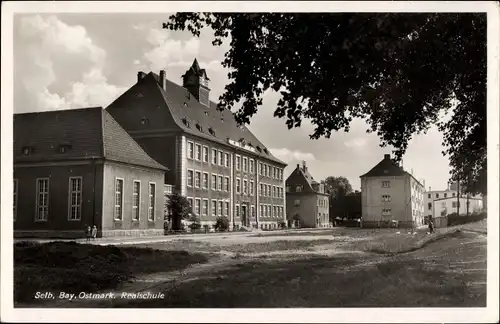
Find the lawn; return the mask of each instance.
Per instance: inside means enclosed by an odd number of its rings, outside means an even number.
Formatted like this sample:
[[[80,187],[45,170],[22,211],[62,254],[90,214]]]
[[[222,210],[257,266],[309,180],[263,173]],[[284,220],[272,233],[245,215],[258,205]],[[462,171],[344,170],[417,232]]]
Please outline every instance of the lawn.
[[[143,274],[182,269],[192,264],[207,262],[207,257],[203,255],[190,253],[183,251],[163,251],[144,248],[89,245],[70,242],[35,243],[29,242],[19,242],[14,245],[14,279],[15,283],[14,294],[15,303],[29,303],[34,301],[33,297],[36,292],[59,292],[78,293],[82,291],[93,292],[105,289],[113,289],[123,282],[131,279],[138,275]]]
[[[485,238],[471,233],[455,232],[444,237],[437,243],[428,245],[419,250],[407,253],[391,255],[367,254],[363,256],[346,254],[331,257],[317,256],[300,256],[287,259],[263,259],[256,262],[242,262],[226,269],[172,285],[158,285],[157,289],[164,292],[166,296],[164,300],[144,301],[134,301],[126,304],[116,305],[116,307],[144,307],[148,308],[177,307],[193,307],[198,308],[221,307],[225,308],[246,307],[484,307],[486,302],[486,249]]]

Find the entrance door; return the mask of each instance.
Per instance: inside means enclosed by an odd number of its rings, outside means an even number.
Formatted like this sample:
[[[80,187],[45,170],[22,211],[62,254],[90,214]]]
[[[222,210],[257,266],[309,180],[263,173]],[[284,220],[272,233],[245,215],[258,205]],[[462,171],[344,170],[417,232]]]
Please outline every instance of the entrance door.
[[[241,218],[243,226],[248,226],[248,222],[247,207],[246,205],[242,205],[241,208]]]

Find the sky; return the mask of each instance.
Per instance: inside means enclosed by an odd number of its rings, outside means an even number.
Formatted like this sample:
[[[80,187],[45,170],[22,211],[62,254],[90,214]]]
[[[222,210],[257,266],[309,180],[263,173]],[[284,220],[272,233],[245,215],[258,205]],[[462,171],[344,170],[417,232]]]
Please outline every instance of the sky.
[[[169,14],[118,14],[114,13],[86,14],[17,14],[14,19],[14,112],[18,113],[97,106],[105,107],[135,83],[138,70],[143,72],[166,70],[167,78],[181,84],[181,77],[196,57],[202,69],[206,69],[211,82],[210,98],[215,102],[222,93],[228,81],[226,69],[220,65],[228,48],[228,41],[218,48],[212,45],[213,32],[205,29],[198,39],[188,32],[170,31],[161,28],[162,22],[167,21]],[[299,163],[306,162],[310,172],[315,179],[322,180],[329,176],[345,176],[356,191],[360,189],[360,176],[368,171],[393,150],[389,147],[381,148],[378,135],[365,133],[368,127],[364,120],[354,120],[348,133],[342,132],[333,133],[330,139],[311,140],[308,135],[313,133],[313,125],[305,119],[300,128],[288,129],[284,119],[272,117],[280,94],[268,90],[264,95],[263,104],[251,120],[249,127],[258,138],[279,158],[288,164],[284,176],[288,176]],[[432,190],[445,189],[449,178],[449,167],[448,158],[442,155],[442,134],[433,126],[427,133],[414,136],[403,159],[403,167]]]

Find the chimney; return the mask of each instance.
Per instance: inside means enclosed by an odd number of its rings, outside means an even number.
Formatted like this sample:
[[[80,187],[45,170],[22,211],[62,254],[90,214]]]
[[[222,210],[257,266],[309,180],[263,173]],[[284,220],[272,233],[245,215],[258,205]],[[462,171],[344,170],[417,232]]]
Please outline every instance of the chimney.
[[[166,74],[165,70],[160,70],[159,77],[159,83],[163,90],[167,89],[166,88]]]
[[[386,160],[390,159],[390,154],[384,154],[384,159]]]
[[[140,82],[146,75],[147,74],[142,71],[139,71],[137,74],[137,82]]]
[[[297,164],[297,169],[300,169],[300,164]]]
[[[431,186],[429,186],[429,191],[433,191],[431,189]]]
[[[306,171],[307,170],[306,161],[303,160],[302,163],[303,169],[302,167],[303,171]]]

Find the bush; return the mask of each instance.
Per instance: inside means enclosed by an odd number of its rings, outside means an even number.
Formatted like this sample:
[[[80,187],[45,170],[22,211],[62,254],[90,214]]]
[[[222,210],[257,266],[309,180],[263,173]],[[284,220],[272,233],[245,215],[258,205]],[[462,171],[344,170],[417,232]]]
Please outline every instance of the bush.
[[[189,228],[193,231],[200,229],[202,227],[201,225],[200,218],[196,215],[193,214],[190,218],[191,224],[189,224]]]
[[[214,226],[215,230],[220,231],[227,231],[229,228],[229,220],[227,217],[223,216],[221,217],[217,217],[216,222]]]
[[[280,229],[286,229],[287,224],[286,223],[285,221],[280,221],[278,225]]]
[[[468,216],[461,214],[463,215],[457,215],[457,213],[453,213],[448,215],[447,218],[448,222],[448,226],[451,226],[460,225],[483,220],[487,218],[487,213],[485,212],[481,212],[477,213],[473,213]]]

